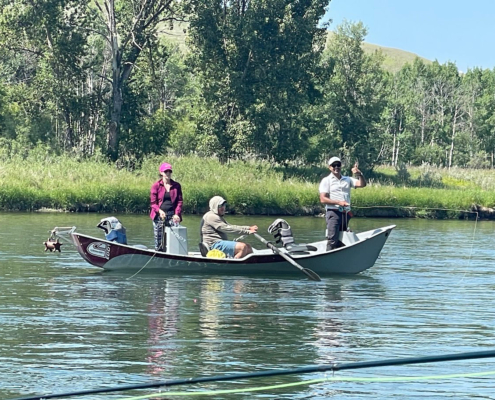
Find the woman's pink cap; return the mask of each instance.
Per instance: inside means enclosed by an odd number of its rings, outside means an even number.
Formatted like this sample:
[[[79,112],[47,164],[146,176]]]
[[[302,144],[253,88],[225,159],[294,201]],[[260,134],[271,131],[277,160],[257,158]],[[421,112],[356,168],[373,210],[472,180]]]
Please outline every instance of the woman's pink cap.
[[[168,170],[171,170],[172,172],[172,168],[171,164],[167,163],[163,163],[160,165],[159,172],[164,172]]]

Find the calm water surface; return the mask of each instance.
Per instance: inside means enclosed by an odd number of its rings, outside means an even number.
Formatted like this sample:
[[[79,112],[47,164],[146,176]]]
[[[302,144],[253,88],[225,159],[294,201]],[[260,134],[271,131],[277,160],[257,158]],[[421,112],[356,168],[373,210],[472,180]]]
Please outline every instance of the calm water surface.
[[[151,381],[301,367],[316,364],[345,363],[495,349],[494,274],[494,222],[363,219],[354,219],[350,224],[356,232],[397,223],[375,267],[358,276],[326,278],[320,283],[299,279],[181,276],[164,276],[142,272],[135,276],[101,272],[84,262],[68,244],[62,245],[62,253],[44,253],[42,244],[52,227],[76,225],[81,232],[102,236],[95,226],[103,215],[2,213],[0,219],[0,399],[6,399],[36,394],[57,393],[142,383]],[[243,394],[193,398],[334,399],[495,399],[494,376],[419,380],[410,382],[330,382]],[[495,371],[495,359],[486,359],[338,372],[334,376],[346,378],[426,376]],[[303,381],[331,376],[322,373],[203,385],[202,390],[234,389]],[[126,227],[129,243],[153,246],[151,222],[147,216],[117,215]],[[287,218],[298,242],[321,240],[324,227],[323,218]],[[229,216],[230,223],[259,225],[262,234],[275,218]],[[199,217],[186,215],[184,225],[188,227],[189,247],[197,249]],[[143,391],[78,397],[85,400],[119,399],[153,392]],[[251,245],[260,246],[253,238],[249,238]],[[183,386],[173,390],[192,389]]]

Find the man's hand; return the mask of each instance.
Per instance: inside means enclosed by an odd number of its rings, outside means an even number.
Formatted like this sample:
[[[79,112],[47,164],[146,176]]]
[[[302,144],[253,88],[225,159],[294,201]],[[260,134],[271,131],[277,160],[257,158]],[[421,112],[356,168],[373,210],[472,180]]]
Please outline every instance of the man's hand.
[[[255,233],[257,232],[258,228],[258,226],[254,225],[255,226],[250,226],[249,228],[249,232],[250,234]]]
[[[362,173],[359,169],[358,166],[358,162],[356,162],[351,170],[353,174],[360,175],[362,175]]]
[[[367,183],[361,171],[360,171],[358,167],[358,163],[357,160],[353,168],[352,167],[352,171],[358,181],[355,183],[355,187],[357,188],[361,188],[366,187]]]

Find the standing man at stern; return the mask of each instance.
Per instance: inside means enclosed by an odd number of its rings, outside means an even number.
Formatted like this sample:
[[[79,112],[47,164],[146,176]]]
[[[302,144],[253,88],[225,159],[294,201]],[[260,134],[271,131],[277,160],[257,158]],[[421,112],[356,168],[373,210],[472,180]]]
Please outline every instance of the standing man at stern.
[[[320,201],[325,206],[326,212],[327,234],[327,251],[335,249],[338,243],[340,231],[346,231],[348,222],[350,218],[349,214],[351,201],[350,188],[361,188],[366,186],[366,181],[358,166],[357,161],[352,170],[355,178],[341,175],[342,161],[337,157],[331,157],[328,163],[330,174],[322,180],[319,187]]]

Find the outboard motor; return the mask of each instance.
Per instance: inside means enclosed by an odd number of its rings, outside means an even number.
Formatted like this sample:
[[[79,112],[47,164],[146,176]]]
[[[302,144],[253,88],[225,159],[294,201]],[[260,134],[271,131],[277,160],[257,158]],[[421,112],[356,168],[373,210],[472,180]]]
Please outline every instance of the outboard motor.
[[[127,244],[126,231],[125,227],[121,223],[117,218],[113,217],[108,217],[101,220],[97,227],[105,231],[105,238],[110,241],[115,241],[122,244]]]
[[[317,251],[317,248],[315,246],[306,244],[296,244],[294,240],[290,226],[285,220],[281,219],[277,219],[268,227],[268,232],[273,235],[276,240],[276,243],[282,243],[287,250],[289,254],[300,255],[307,254],[311,251]]]
[[[276,244],[282,242],[283,246],[286,247],[294,242],[294,240],[291,229],[289,225],[285,220],[281,219],[277,219],[268,227],[268,232],[273,235],[276,240]]]

